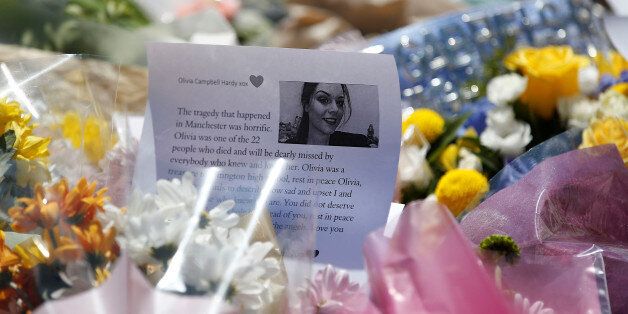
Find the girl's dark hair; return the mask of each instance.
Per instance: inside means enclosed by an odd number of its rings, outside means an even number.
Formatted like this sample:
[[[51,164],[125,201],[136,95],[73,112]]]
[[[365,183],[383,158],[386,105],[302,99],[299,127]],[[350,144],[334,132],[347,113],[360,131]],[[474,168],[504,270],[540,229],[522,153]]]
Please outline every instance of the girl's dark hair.
[[[309,114],[305,111],[305,107],[310,104],[311,100],[316,89],[319,83],[311,82],[305,82],[303,86],[300,103],[302,107],[302,117],[296,134],[295,143],[300,144],[307,144],[309,128]],[[348,116],[345,111],[345,113],[340,124],[341,125],[345,123],[350,119],[352,110],[351,105],[350,95],[346,84],[340,84],[342,89],[345,96],[347,106]]]

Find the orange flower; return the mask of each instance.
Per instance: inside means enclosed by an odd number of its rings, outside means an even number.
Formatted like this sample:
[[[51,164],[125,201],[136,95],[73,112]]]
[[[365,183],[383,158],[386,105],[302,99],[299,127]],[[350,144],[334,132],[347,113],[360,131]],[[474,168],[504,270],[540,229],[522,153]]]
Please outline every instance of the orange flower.
[[[82,229],[76,226],[72,226],[72,229],[85,253],[87,260],[93,269],[97,282],[102,283],[107,278],[109,273],[106,266],[115,259],[119,253],[119,248],[115,241],[116,233],[115,228],[109,228],[105,231],[103,230],[101,225],[98,221],[94,221],[88,228]]]
[[[79,244],[71,238],[60,234],[59,227],[54,227],[56,228],[44,230],[42,233],[43,238],[48,248],[48,252],[51,252],[47,262],[50,263],[53,261],[58,260],[64,264],[69,262],[78,260],[83,258],[84,254],[83,250]]]
[[[36,186],[34,196],[33,198],[18,198],[17,203],[22,205],[17,205],[9,209],[8,213],[13,222],[11,225],[12,229],[19,232],[28,232],[38,227],[45,228],[50,228],[55,225],[56,225],[59,217],[59,208],[57,203],[49,201],[45,197],[45,192],[42,186]]]
[[[116,234],[116,230],[113,228],[108,228],[107,230],[103,230],[99,221],[93,221],[85,230],[75,226],[72,226],[72,230],[77,237],[78,241],[84,250],[88,253],[100,254],[106,257],[115,256],[118,250],[115,240]]]
[[[104,195],[108,189],[104,188],[96,191],[97,186],[96,182],[88,183],[85,178],[81,178],[78,184],[74,188],[70,190],[66,180],[62,180],[53,187],[59,197],[60,207],[61,212],[66,221],[71,224],[86,227],[91,223],[95,216],[97,211],[103,212],[105,202],[108,198]]]

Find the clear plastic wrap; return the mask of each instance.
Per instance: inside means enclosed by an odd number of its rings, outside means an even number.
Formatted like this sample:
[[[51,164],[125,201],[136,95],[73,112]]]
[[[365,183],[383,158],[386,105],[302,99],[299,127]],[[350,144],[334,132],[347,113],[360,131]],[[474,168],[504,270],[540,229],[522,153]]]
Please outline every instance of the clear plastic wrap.
[[[568,255],[577,256],[589,251],[593,245],[599,248],[604,259],[606,277],[611,306],[614,312],[622,313],[627,310],[625,283],[625,277],[628,258],[626,248],[628,243],[626,223],[628,219],[625,209],[627,207],[628,173],[614,144],[578,150],[547,159],[540,163],[519,181],[488,198],[473,211],[463,218],[460,226],[473,242],[478,243],[487,236],[494,234],[506,234],[512,237],[523,250],[530,249],[550,255]]]
[[[34,311],[40,304],[78,294],[101,284],[108,279],[112,265],[120,254],[115,238],[116,230],[97,218],[107,200],[116,199],[130,186],[131,156],[125,161],[119,156],[129,148],[124,124],[114,127],[113,116],[126,116],[126,105],[116,98],[120,67],[71,55],[61,55],[52,57],[4,63],[0,63],[0,114],[2,125],[2,172],[0,178],[0,206],[3,223],[1,251],[3,258],[0,270],[7,280],[2,288],[4,292],[0,305],[2,310],[10,312]]]

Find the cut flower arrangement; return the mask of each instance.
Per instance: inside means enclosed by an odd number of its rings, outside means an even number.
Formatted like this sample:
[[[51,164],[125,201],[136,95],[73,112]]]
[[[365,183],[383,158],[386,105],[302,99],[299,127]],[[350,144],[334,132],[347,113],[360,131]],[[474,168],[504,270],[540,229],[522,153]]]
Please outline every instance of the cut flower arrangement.
[[[599,55],[595,58],[577,54],[569,46],[547,46],[542,48],[525,47],[516,49],[510,54],[500,52],[495,54],[496,61],[487,63],[486,72],[496,74],[484,84],[469,82],[480,86],[480,96],[487,96],[484,100],[466,107],[466,111],[457,117],[447,119],[428,108],[408,109],[411,113],[404,115],[402,129],[403,135],[398,178],[398,200],[404,203],[425,197],[434,191],[441,202],[445,203],[456,216],[465,211],[473,208],[490,188],[487,179],[496,174],[506,162],[513,160],[532,147],[570,129],[582,130],[581,148],[610,144],[616,145],[624,162],[628,161],[628,62],[615,52],[610,52],[608,59]]]

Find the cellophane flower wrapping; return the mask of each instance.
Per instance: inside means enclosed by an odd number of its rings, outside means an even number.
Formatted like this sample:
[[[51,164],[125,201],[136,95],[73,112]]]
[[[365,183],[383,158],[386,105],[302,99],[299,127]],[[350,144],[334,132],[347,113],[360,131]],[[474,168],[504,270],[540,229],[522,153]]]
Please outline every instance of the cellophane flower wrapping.
[[[612,312],[622,313],[628,311],[626,286],[628,267],[628,229],[626,223],[628,219],[628,173],[614,144],[567,152],[541,162],[519,181],[488,198],[462,220],[461,225],[465,233],[475,244],[491,234],[508,234],[522,247],[522,257],[528,250],[531,254],[581,256],[597,249],[602,255]],[[593,303],[580,303],[577,312],[586,313],[587,309],[596,312],[604,308],[602,296],[597,311],[593,300],[585,295],[598,294],[594,291],[581,296],[576,295],[589,290],[570,289],[573,293],[570,297],[589,299]],[[560,311],[560,306],[553,303],[567,298],[563,295],[548,294],[544,302]],[[565,278],[555,282],[569,282],[575,278]],[[529,279],[536,277],[535,273],[530,273]]]
[[[423,201],[414,202],[406,206],[392,238],[385,237],[382,229],[369,235],[364,246],[364,250],[372,297],[376,305],[385,313],[516,313],[511,305],[496,286],[494,280],[484,268],[472,245],[463,234],[456,221],[445,206],[441,205],[433,196]]]
[[[3,278],[0,309],[12,313],[42,311],[57,300],[77,295],[102,285],[110,278],[112,268],[120,254],[120,248],[116,239],[118,229],[100,218],[106,203],[115,200],[123,200],[130,183],[133,154],[124,154],[134,148],[126,136],[124,124],[115,125],[112,118],[117,115],[124,119],[127,111],[125,105],[117,100],[119,67],[74,55],[61,55],[52,57],[4,63],[0,63],[0,115],[2,144],[0,162],[0,216],[2,220],[1,242],[2,258],[0,268]]]

